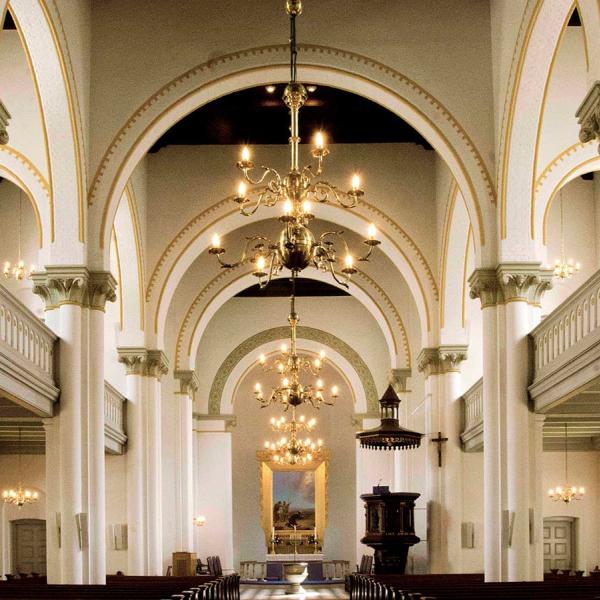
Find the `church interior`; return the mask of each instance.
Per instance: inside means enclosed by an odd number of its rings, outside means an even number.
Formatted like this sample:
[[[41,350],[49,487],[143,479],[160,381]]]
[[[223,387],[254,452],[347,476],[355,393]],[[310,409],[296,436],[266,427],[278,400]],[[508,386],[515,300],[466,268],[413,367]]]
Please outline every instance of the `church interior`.
[[[369,600],[535,598],[600,598],[600,174],[600,2],[596,0],[219,0],[0,0],[0,508],[0,598],[241,600],[293,597]]]

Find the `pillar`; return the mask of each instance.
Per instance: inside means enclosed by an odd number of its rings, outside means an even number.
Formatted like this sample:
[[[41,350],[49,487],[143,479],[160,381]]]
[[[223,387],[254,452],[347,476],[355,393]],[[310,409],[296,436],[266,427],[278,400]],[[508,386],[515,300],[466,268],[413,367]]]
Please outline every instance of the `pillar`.
[[[58,520],[60,513],[60,482],[55,474],[60,470],[59,417],[43,419],[43,423],[45,435],[45,458],[46,480],[46,566],[47,580],[49,584],[57,584],[61,582],[60,546],[61,546]]]
[[[60,338],[59,376],[61,391],[58,419],[58,452],[53,452],[47,459],[48,473],[54,473],[58,481],[58,503],[61,533],[58,556],[61,583],[104,583],[106,575],[104,437],[104,355],[103,351],[105,302],[116,300],[114,277],[108,272],[89,272],[85,266],[46,266],[44,271],[33,274],[33,291],[42,297],[52,316],[48,321]],[[49,546],[53,556],[56,550]],[[56,524],[57,517],[50,517]]]
[[[162,510],[162,455],[161,432],[161,400],[160,377],[168,372],[168,362],[162,350],[151,350],[144,348],[129,348],[118,348],[119,360],[126,366],[127,380],[127,393],[130,401],[127,418],[128,428],[127,474],[129,551],[128,566],[130,575],[163,575]]]
[[[236,422],[231,416],[208,415],[194,417],[194,471],[195,483],[194,498],[195,502],[194,513],[206,516],[206,523],[197,531],[195,549],[198,556],[219,555],[224,569],[234,569],[233,548],[233,509],[232,476],[232,444],[230,427]]]
[[[545,492],[543,485],[543,429],[546,415],[531,413],[530,418],[531,438],[532,442],[530,446],[530,459],[529,463],[532,470],[532,476],[530,480],[530,494],[532,509],[532,538],[530,561],[530,573],[529,579],[535,581],[543,581],[544,573],[543,520],[543,507]]]
[[[198,378],[193,370],[179,370],[174,373],[175,378],[179,383],[179,391],[175,393],[174,406],[176,426],[175,452],[176,460],[175,470],[176,488],[175,492],[177,520],[176,545],[178,550],[193,552],[193,546],[193,444],[193,397],[198,388]]]

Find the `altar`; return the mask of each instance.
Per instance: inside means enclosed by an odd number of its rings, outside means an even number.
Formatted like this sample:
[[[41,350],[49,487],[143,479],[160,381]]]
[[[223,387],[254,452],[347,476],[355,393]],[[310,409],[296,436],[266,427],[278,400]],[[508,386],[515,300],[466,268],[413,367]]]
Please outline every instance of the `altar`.
[[[283,580],[283,564],[299,562],[307,563],[308,573],[307,581],[321,581],[324,579],[323,562],[323,554],[319,553],[297,554],[274,554],[270,553],[266,555],[266,580]]]

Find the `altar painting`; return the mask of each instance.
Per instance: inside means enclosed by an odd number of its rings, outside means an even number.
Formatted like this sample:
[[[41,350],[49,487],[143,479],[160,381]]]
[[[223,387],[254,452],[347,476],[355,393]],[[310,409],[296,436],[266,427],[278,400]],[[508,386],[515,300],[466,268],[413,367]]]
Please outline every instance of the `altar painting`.
[[[315,503],[315,472],[306,470],[300,471],[273,471],[273,526],[275,530],[281,531],[294,529],[303,530],[313,530],[316,526]]]

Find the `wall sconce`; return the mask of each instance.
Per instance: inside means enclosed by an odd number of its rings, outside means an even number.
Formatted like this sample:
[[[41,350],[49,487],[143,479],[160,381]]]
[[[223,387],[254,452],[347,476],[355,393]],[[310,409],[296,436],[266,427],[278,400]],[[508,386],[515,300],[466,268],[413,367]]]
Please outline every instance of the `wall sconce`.
[[[206,517],[202,515],[199,515],[193,518],[193,524],[198,527],[202,527],[205,523],[206,521]]]

